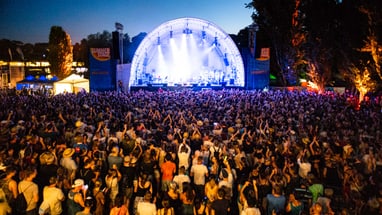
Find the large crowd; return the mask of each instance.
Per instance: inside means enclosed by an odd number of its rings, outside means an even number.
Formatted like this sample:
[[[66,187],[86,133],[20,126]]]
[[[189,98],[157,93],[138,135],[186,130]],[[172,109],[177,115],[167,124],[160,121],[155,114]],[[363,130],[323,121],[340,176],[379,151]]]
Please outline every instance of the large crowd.
[[[189,90],[173,91],[160,90],[156,92],[139,91],[127,93],[115,92],[99,92],[52,95],[27,94],[10,91],[0,91],[0,215],[15,214],[121,215],[130,214],[148,215],[152,214],[169,215],[231,215],[315,214],[382,214],[382,97],[372,97],[356,108],[349,100],[349,95],[330,92],[321,94],[305,91],[270,90],[266,91],[215,90],[194,91]],[[25,211],[21,211],[16,198],[23,193],[27,203]]]

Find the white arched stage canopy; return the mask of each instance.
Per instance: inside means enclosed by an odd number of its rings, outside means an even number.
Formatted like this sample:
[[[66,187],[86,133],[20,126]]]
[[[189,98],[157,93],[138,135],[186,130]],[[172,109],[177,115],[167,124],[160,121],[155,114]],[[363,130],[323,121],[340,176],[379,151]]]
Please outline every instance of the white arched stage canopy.
[[[208,21],[196,18],[180,18],[163,23],[147,35],[140,44],[136,51],[131,65],[129,86],[145,86],[158,83],[164,83],[169,86],[186,85],[195,85],[204,86],[209,84],[214,85],[240,87],[244,87],[245,83],[243,61],[239,51],[231,37],[216,25]]]

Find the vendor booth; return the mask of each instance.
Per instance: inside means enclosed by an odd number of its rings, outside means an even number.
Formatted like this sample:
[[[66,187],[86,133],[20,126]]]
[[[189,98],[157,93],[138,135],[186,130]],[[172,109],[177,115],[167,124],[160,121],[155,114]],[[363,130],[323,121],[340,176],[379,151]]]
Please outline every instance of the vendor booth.
[[[89,80],[82,77],[76,74],[73,74],[60,81],[55,82],[54,85],[54,94],[56,95],[62,93],[76,93],[84,91],[89,92]]]

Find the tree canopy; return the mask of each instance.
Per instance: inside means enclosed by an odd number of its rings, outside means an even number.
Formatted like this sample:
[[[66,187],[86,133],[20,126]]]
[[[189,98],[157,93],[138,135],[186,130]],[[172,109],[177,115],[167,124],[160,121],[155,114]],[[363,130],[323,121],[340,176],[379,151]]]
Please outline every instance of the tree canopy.
[[[70,35],[65,32],[60,26],[52,26],[50,31],[49,40],[48,50],[49,50],[48,58],[51,68],[51,72],[56,75],[60,80],[70,75],[72,66],[73,58],[73,48],[72,48]]]
[[[315,83],[321,88],[328,85],[336,85],[337,77],[355,77],[346,73],[364,71],[366,63],[370,77],[378,78],[381,83],[382,78],[380,70],[382,34],[381,30],[382,18],[380,11],[382,11],[382,2],[378,0],[367,0],[363,1],[353,0],[345,0],[341,1],[335,0],[287,0],[283,1],[273,0],[254,0],[246,5],[254,10],[253,19],[259,26],[261,32],[266,35],[271,45],[271,67],[285,86],[298,84],[298,78],[305,78]],[[356,67],[357,71],[351,70]]]

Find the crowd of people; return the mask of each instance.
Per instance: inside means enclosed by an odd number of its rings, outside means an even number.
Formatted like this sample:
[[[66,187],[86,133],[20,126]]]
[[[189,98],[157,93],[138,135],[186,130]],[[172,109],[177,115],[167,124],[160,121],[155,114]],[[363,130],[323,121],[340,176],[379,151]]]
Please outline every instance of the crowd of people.
[[[332,93],[319,94],[306,91],[271,90],[267,91],[229,90],[193,91],[189,90],[152,92],[140,91],[127,93],[115,92],[98,92],[71,94],[63,94],[52,96],[19,94],[13,91],[0,92],[0,214],[19,214],[16,198],[20,193],[24,194],[27,204],[26,214],[111,215],[139,214],[182,215],[205,215],[304,214],[382,214],[382,133],[382,97],[372,97],[357,108],[343,95]]]

